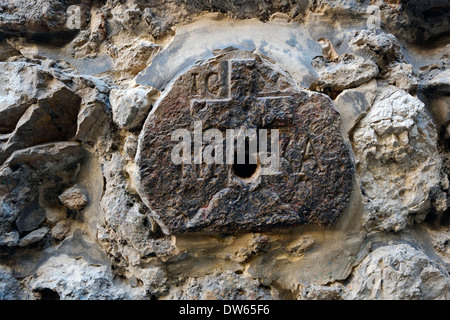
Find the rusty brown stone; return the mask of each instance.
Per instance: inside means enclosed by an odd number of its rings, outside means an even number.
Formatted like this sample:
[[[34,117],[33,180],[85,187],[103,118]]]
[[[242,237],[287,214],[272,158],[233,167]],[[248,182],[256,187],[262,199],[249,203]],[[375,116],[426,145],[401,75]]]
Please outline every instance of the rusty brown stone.
[[[241,230],[253,231],[307,224],[329,225],[337,219],[348,203],[352,187],[353,166],[346,146],[339,130],[340,118],[330,99],[324,95],[300,89],[288,75],[261,56],[245,51],[236,50],[220,53],[213,58],[198,63],[178,78],[161,98],[147,119],[140,136],[136,161],[138,168],[137,180],[138,192],[166,234],[177,234],[194,231],[229,233]],[[202,121],[204,131],[211,128],[219,129],[225,138],[225,129],[251,128],[279,130],[280,165],[278,175],[261,175],[260,164],[175,164],[171,160],[171,151],[177,142],[171,140],[171,135],[176,128],[194,131],[194,121]]]

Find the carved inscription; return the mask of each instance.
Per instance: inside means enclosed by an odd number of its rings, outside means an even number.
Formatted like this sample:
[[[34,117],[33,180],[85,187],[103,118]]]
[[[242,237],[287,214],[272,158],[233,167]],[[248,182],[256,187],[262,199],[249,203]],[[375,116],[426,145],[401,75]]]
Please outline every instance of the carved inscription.
[[[351,191],[353,170],[348,151],[339,130],[339,116],[326,96],[301,89],[281,70],[259,56],[245,51],[235,50],[197,64],[177,79],[167,94],[163,96],[147,119],[140,137],[136,160],[138,167],[137,184],[140,195],[165,233],[176,234],[193,231],[214,232],[233,232],[241,230],[265,230],[275,227],[284,227],[308,223],[327,225],[335,221],[347,205]]]

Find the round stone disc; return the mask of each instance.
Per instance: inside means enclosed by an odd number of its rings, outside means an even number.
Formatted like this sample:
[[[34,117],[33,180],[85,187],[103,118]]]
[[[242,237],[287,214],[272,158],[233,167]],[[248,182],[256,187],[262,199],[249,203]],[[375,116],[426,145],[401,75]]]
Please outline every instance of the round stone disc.
[[[307,224],[329,225],[337,219],[348,203],[352,189],[353,167],[348,150],[339,130],[340,118],[328,96],[302,89],[281,69],[260,55],[240,50],[234,50],[220,53],[211,59],[199,62],[175,81],[159,100],[149,115],[141,132],[136,159],[138,192],[158,223],[166,234],[177,234],[194,231],[227,233],[243,230],[253,231]],[[189,147],[179,151],[176,147],[190,142]],[[183,138],[174,139],[174,132],[183,133]],[[180,155],[183,161],[174,161],[174,155]],[[263,143],[264,133],[267,138],[266,148]],[[251,146],[256,141],[256,152]],[[244,150],[241,155],[237,150]]]

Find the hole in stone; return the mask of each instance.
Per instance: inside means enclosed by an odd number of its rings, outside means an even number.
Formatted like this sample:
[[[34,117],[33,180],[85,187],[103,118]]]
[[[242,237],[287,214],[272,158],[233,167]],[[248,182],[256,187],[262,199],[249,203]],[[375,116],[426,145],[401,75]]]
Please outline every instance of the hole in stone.
[[[438,213],[434,207],[432,207],[426,217],[424,221],[425,222],[432,226],[436,227],[445,226],[449,226],[450,224],[450,209],[449,207],[446,211],[439,213]]]
[[[55,291],[48,288],[44,288],[42,289],[38,289],[34,291],[36,292],[39,300],[60,300],[60,298],[59,294]]]
[[[257,168],[257,164],[251,164],[250,162],[249,145],[249,140],[250,139],[246,138],[245,143],[245,163],[243,164],[238,164],[238,153],[239,152],[235,151],[234,158],[233,170],[235,175],[241,178],[249,178],[256,172]]]
[[[234,164],[233,167],[234,172],[238,177],[245,178],[249,178],[256,172],[257,166],[256,164]]]
[[[18,164],[14,164],[10,166],[10,167],[13,172],[15,172],[21,168],[22,167]]]

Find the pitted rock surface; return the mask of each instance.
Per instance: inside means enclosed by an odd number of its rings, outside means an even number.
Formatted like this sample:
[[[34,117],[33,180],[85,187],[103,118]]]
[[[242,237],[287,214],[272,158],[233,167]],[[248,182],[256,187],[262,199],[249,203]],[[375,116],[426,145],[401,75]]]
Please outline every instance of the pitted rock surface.
[[[286,73],[259,55],[240,50],[220,53],[211,59],[199,62],[176,80],[165,95],[161,97],[147,119],[140,136],[136,162],[138,167],[137,180],[138,192],[166,234],[176,234],[195,231],[228,233],[241,230],[267,230],[274,227],[283,227],[307,224],[329,225],[338,218],[348,202],[352,188],[353,169],[348,150],[339,131],[340,118],[329,97],[299,88]],[[236,164],[193,164],[174,164],[171,158],[172,149],[178,142],[170,140],[175,129],[185,129],[194,132],[194,121],[202,121],[202,131],[213,128],[221,131],[226,143],[226,129],[271,129],[279,129],[279,144],[280,164],[277,174],[261,175],[261,164],[243,166],[245,170],[252,170],[248,176],[239,172],[243,168]],[[203,140],[203,148],[208,145]]]

